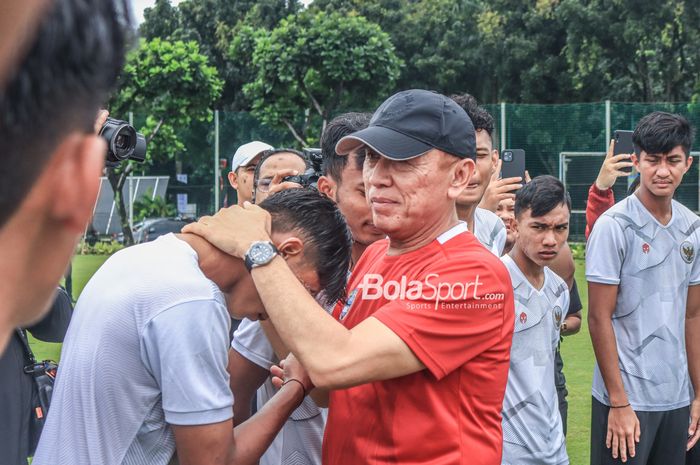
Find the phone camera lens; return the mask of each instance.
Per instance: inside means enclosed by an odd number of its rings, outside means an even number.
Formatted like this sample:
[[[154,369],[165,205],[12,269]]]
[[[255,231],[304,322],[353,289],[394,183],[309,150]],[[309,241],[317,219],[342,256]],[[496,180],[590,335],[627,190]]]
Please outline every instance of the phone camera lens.
[[[506,162],[512,162],[513,160],[513,153],[509,151],[505,151],[503,154],[503,161]]]

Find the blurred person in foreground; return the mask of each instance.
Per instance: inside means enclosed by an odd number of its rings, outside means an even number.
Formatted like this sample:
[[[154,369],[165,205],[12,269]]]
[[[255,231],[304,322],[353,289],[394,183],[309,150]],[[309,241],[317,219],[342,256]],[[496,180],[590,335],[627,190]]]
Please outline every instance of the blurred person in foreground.
[[[350,259],[350,239],[345,222],[332,201],[309,189],[295,189],[275,194],[260,205],[271,215],[271,234],[266,242],[259,242],[245,258],[229,257],[198,236],[168,234],[148,243],[127,248],[111,256],[93,276],[80,295],[61,355],[61,363],[48,418],[34,460],[34,465],[80,465],[105,464],[166,465],[176,452],[180,464],[248,464],[257,462],[290,413],[300,404],[311,385],[303,370],[290,371],[281,390],[259,413],[234,429],[232,396],[227,373],[230,317],[266,318],[266,313],[249,272],[275,256],[283,257],[303,291],[315,295],[323,291],[330,302],[344,295],[347,269]]]
[[[106,151],[105,141],[93,132],[93,125],[100,103],[105,101],[122,67],[124,56],[128,7],[123,1],[53,0],[42,18],[27,52],[0,95],[0,138],[3,144],[0,174],[0,254],[3,258],[0,267],[0,297],[4,304],[0,316],[0,349],[4,348],[14,328],[28,325],[38,320],[48,307],[58,282],[65,270],[76,243],[93,211]]]
[[[371,211],[366,199],[362,171],[365,150],[356,150],[343,157],[334,152],[336,144],[343,137],[367,127],[371,117],[369,113],[346,113],[338,116],[328,123],[321,139],[323,163],[322,168],[323,174],[318,181],[318,190],[336,203],[347,222],[353,240],[352,251],[352,264],[356,262],[370,244],[386,236],[373,226]],[[235,404],[235,417],[237,424],[250,416],[250,404],[257,388],[257,405],[259,410],[276,391],[269,375],[270,368],[288,355],[288,350],[283,345],[269,322],[244,320],[234,335],[229,361],[229,369],[234,397],[238,400]],[[321,465],[321,448],[327,412],[317,406],[311,398],[307,397],[303,404],[294,411],[261,460],[262,465],[281,465],[291,460],[302,460],[305,463]]]
[[[592,391],[591,464],[631,463],[681,465],[685,463],[686,451],[694,447],[700,437],[700,299],[700,265],[696,255],[700,245],[700,221],[695,214],[672,198],[693,161],[690,153],[693,136],[690,124],[683,116],[655,111],[641,119],[634,131],[633,142],[638,153],[631,158],[641,176],[637,191],[605,212],[596,222],[587,244],[586,271],[589,288],[589,328],[596,359]]]
[[[512,250],[502,258],[510,273],[515,293],[515,325],[506,393],[503,406],[503,427],[504,443],[502,463],[506,465],[563,465],[568,463],[562,419],[558,412],[558,398],[554,383],[555,361],[565,309],[569,308],[569,290],[565,281],[549,268],[565,244],[568,236],[571,200],[562,183],[552,176],[538,176],[517,192],[515,202],[515,220],[511,223],[516,237]]]
[[[0,385],[0,423],[0,465],[27,465],[27,458],[34,453],[38,432],[33,429],[38,427],[45,415],[38,398],[38,390],[35,383],[33,373],[25,373],[25,367],[33,365],[34,354],[28,351],[29,344],[27,333],[39,340],[47,342],[62,342],[68,328],[72,313],[72,303],[68,293],[60,287],[56,290],[53,302],[47,314],[38,322],[29,327],[16,329],[7,347],[0,357],[0,371],[2,378]]]
[[[457,216],[455,202],[473,176],[476,147],[474,131],[468,116],[456,103],[441,94],[415,89],[397,93],[385,101],[374,114],[367,128],[340,139],[335,151],[343,155],[363,147],[367,151],[362,173],[375,226],[389,237],[369,246],[353,269],[347,298],[337,303],[332,316],[308,295],[279,257],[251,273],[274,327],[292,354],[283,363],[285,371],[301,362],[316,386],[330,391],[329,414],[323,446],[323,463],[331,465],[354,463],[423,463],[493,465],[500,463],[502,444],[500,413],[505,389],[513,327],[513,298],[510,278],[503,263],[479,243]],[[243,208],[232,208],[188,225],[185,230],[197,233],[233,256],[244,256],[254,242],[269,238],[268,213],[249,203]],[[323,392],[315,394],[322,405]]]

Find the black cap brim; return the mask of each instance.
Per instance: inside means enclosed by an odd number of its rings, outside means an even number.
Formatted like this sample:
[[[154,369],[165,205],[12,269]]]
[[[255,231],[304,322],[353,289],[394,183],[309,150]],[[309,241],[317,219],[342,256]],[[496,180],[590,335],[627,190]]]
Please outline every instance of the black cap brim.
[[[337,154],[342,155],[346,155],[355,149],[362,145],[366,145],[383,156],[393,160],[405,160],[417,157],[422,155],[434,148],[430,145],[391,129],[379,126],[371,126],[342,138],[337,144],[335,149]]]

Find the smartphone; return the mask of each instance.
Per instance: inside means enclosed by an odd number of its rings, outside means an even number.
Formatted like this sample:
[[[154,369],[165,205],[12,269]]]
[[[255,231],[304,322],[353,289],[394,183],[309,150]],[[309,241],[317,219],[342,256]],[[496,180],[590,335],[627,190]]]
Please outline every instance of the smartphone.
[[[632,139],[633,131],[621,130],[615,130],[614,133],[614,139],[615,143],[613,155],[626,154],[632,154],[636,153]],[[632,169],[630,167],[625,169],[621,169],[620,171],[624,172],[628,175],[632,173]]]
[[[525,176],[525,151],[522,149],[504,149],[501,154],[501,159],[502,163],[501,168],[501,178],[517,177],[521,177],[524,182]]]

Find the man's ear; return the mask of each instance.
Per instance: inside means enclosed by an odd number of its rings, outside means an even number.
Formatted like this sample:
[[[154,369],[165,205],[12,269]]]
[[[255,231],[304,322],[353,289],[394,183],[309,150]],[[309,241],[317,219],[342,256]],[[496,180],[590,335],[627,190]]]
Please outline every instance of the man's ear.
[[[492,165],[491,174],[495,173],[496,170],[498,166],[498,162],[500,158],[499,151],[496,149],[492,149],[491,155]]]
[[[637,153],[632,153],[630,157],[634,167],[638,169],[639,161],[639,155],[635,154]]]
[[[337,203],[336,199],[337,183],[332,179],[328,176],[323,176],[319,177],[317,184],[317,190],[323,194],[333,201]]]
[[[692,165],[693,161],[693,157],[689,155],[688,154],[687,158],[685,170],[684,175],[689,170]]]
[[[451,176],[450,183],[448,187],[448,197],[451,199],[457,199],[462,192],[468,185],[475,171],[475,163],[473,159],[469,158],[465,158],[458,161],[452,165]]]
[[[238,189],[237,175],[236,174],[234,171],[232,171],[228,173],[228,180],[230,184],[234,189]]]
[[[300,256],[304,249],[304,245],[303,241],[299,238],[294,236],[290,236],[281,242],[276,246],[281,256],[286,259],[290,257]]]
[[[98,191],[106,153],[106,143],[101,137],[92,134],[88,135],[75,133],[66,138],[56,150],[39,181],[45,183],[50,193],[49,211],[53,220],[65,225],[68,230],[74,233],[82,233],[93,212]]]

